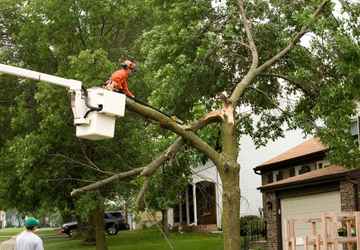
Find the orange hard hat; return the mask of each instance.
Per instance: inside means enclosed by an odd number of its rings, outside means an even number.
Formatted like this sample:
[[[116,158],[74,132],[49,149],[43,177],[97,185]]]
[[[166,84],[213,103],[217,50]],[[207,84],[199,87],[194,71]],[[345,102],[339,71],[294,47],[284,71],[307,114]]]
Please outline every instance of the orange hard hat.
[[[133,62],[129,60],[125,60],[122,64],[123,66],[131,70],[134,70],[136,68],[136,64]]]

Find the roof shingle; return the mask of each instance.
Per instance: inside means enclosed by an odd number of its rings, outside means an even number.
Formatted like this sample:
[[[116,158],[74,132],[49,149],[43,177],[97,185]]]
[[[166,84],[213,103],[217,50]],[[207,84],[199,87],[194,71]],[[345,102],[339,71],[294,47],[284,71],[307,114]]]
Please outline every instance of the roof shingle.
[[[263,168],[265,166],[270,165],[288,160],[296,158],[315,153],[327,150],[327,147],[322,144],[319,139],[320,138],[312,138],[308,140],[275,157],[271,159],[256,167],[255,169]]]

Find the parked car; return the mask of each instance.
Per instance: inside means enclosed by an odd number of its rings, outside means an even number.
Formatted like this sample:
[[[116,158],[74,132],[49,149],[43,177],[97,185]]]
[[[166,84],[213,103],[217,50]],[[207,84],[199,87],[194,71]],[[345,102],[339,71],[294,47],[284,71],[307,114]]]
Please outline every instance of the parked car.
[[[106,232],[110,235],[115,235],[121,230],[129,230],[129,225],[125,222],[125,218],[123,216],[121,212],[108,212],[104,213],[104,220],[105,228]],[[72,221],[74,222],[69,222],[62,225],[62,227],[61,232],[71,237],[72,235],[74,230],[77,230],[78,226],[78,222],[76,221]]]

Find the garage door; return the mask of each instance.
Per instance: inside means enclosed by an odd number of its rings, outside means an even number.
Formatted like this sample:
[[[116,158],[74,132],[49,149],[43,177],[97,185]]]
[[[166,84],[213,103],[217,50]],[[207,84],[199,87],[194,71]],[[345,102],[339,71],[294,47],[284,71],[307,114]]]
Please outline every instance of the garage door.
[[[312,195],[309,195],[291,198],[287,198],[281,199],[281,216],[282,228],[283,250],[285,245],[284,242],[286,235],[285,225],[286,219],[294,219],[313,218],[320,217],[320,214],[324,212],[334,212],[338,213],[341,212],[341,205],[340,192],[331,192]],[[295,230],[298,243],[303,243],[299,237],[303,238],[306,235],[310,235],[311,231],[310,224],[301,224],[297,223],[295,226]],[[298,246],[297,249],[302,250],[302,247]],[[319,230],[320,228],[316,229]]]

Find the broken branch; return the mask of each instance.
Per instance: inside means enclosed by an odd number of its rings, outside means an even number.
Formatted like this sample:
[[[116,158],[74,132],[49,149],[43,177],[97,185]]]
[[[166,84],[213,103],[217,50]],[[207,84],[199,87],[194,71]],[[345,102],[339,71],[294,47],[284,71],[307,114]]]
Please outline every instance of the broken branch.
[[[203,153],[217,165],[221,164],[220,160],[220,154],[197,135],[192,131],[187,129],[183,126],[178,124],[172,119],[156,110],[149,107],[141,104],[127,97],[126,101],[126,105],[128,109],[146,118],[149,118],[158,122],[165,128],[175,133],[183,138],[187,141],[194,147]]]
[[[112,182],[116,180],[122,179],[140,174],[142,176],[148,177],[154,174],[157,169],[166,161],[175,156],[178,151],[180,150],[184,143],[184,139],[182,137],[178,137],[173,144],[172,144],[162,153],[155,159],[146,166],[122,173],[117,174],[105,179],[92,184],[72,191],[71,195],[74,196],[82,192],[94,190],[99,188]],[[217,115],[209,115],[211,112],[209,114],[202,118],[197,121],[193,122],[189,127],[190,130],[197,130],[217,120]]]

